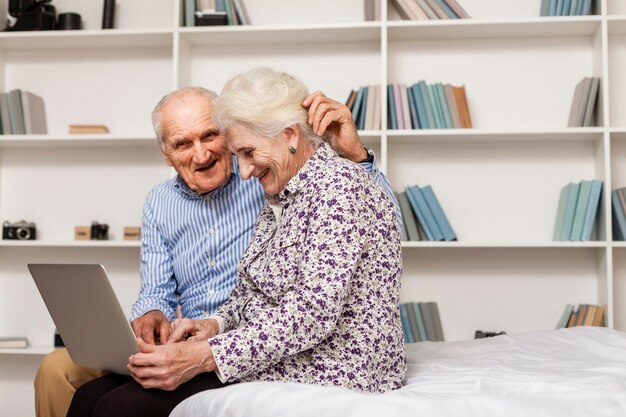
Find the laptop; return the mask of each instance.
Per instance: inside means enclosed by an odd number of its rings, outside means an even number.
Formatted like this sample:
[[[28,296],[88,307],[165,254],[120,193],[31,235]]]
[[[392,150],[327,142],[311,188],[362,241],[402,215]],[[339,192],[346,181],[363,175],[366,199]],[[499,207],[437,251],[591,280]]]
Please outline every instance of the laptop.
[[[127,365],[129,356],[139,351],[135,336],[127,319],[111,286],[104,267],[97,264],[28,264],[28,268],[54,322],[73,361],[78,364],[98,369],[129,375]]]

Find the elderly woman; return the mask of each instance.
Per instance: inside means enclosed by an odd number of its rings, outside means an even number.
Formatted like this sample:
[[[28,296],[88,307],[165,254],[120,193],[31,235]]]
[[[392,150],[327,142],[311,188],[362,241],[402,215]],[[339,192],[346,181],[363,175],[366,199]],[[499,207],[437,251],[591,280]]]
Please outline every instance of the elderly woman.
[[[178,319],[172,323],[172,333],[168,344],[155,346],[138,339],[141,352],[130,357],[128,369],[136,383],[128,383],[127,377],[113,374],[84,385],[76,392],[68,416],[110,416],[167,415],[174,405],[196,392],[242,381],[285,381],[342,386],[365,392],[386,392],[400,387],[406,370],[403,339],[399,317],[399,294],[401,267],[400,232],[396,205],[364,168],[337,155],[313,130],[324,131],[340,118],[351,117],[346,107],[324,97],[321,93],[310,96],[302,82],[292,76],[266,68],[258,68],[232,78],[226,85],[212,115],[225,133],[228,146],[237,158],[241,177],[259,182],[266,193],[266,204],[259,214],[252,239],[238,267],[237,284],[228,301],[206,320]],[[308,114],[302,103],[310,107]]]
[[[267,68],[258,68],[230,79],[217,102],[214,117],[225,132],[228,146],[237,157],[242,178],[257,178],[267,194],[267,203],[260,213],[252,240],[238,268],[238,283],[230,298],[215,314],[223,324],[220,333],[209,340],[218,375],[223,382],[258,380],[288,381],[349,387],[360,391],[381,392],[399,388],[406,369],[399,315],[399,294],[401,269],[400,234],[394,203],[363,169],[337,155],[313,132],[306,119],[306,113],[299,103],[309,94],[303,83],[290,75]]]

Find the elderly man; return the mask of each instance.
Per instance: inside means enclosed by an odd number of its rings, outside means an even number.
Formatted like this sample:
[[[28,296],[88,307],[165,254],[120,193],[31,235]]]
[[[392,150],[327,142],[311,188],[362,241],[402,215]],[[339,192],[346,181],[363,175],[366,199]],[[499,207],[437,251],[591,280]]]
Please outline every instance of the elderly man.
[[[188,87],[171,92],[157,104],[152,115],[154,130],[167,164],[176,170],[177,176],[158,185],[149,193],[143,210],[141,260],[141,290],[132,310],[132,329],[147,343],[164,344],[170,336],[170,323],[175,317],[179,305],[183,318],[207,318],[226,300],[235,284],[236,268],[251,237],[256,218],[264,202],[264,192],[257,180],[245,181],[240,177],[237,162],[226,148],[224,137],[212,119],[213,106],[217,95],[200,87]],[[308,109],[309,122],[317,134],[323,135],[340,155],[362,165],[391,194],[386,177],[375,168],[372,152],[365,149],[358,136],[348,108],[316,91],[302,103]],[[37,417],[65,417],[75,389],[104,372],[74,365],[64,349],[59,349],[45,357],[35,378],[35,401]]]

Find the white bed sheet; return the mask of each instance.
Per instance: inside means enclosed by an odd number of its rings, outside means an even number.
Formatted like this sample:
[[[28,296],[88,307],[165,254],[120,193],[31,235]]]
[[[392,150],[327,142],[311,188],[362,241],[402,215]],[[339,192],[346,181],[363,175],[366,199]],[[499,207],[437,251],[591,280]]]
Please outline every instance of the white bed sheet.
[[[475,340],[455,342],[423,342],[407,346],[408,373],[403,388],[384,394],[365,394],[338,387],[327,387],[291,383],[263,382],[244,383],[200,393],[185,400],[171,413],[170,417],[317,417],[334,416],[375,417],[387,416],[472,417],[555,417],[626,416],[626,333],[604,328],[588,327],[532,332]]]

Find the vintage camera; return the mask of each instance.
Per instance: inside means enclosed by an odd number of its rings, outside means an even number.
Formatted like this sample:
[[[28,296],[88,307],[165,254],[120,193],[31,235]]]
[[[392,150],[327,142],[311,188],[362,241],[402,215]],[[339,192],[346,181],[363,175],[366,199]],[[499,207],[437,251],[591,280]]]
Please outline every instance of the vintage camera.
[[[96,221],[93,221],[91,227],[91,239],[94,240],[108,240],[108,236],[109,226],[106,224],[101,224]]]
[[[36,227],[35,223],[29,222],[23,220],[18,222],[12,223],[7,221],[3,222],[3,240],[36,240]]]

